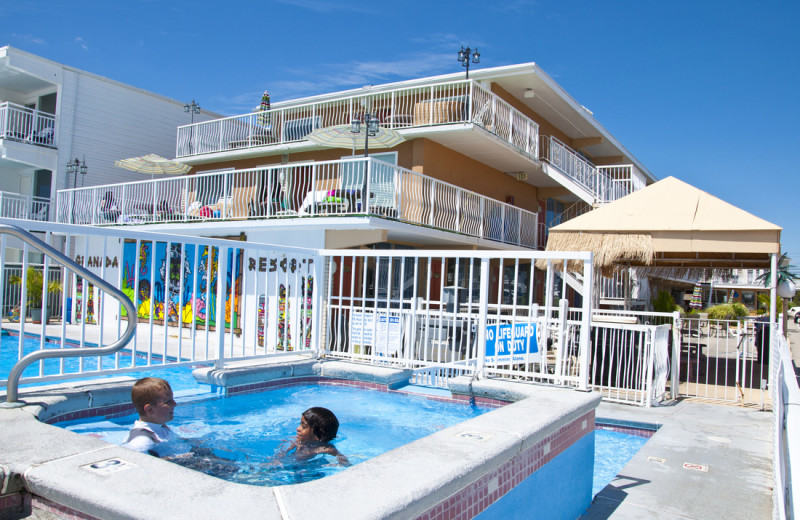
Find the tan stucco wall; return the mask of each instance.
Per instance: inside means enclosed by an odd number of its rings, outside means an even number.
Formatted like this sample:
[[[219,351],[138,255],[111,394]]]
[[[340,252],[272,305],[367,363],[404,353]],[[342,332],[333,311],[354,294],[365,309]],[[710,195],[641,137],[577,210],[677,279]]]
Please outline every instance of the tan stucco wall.
[[[518,99],[507,91],[498,85],[493,83],[491,87],[491,91],[519,111],[536,122],[539,126],[539,134],[553,136],[572,147],[572,140],[565,134],[559,130],[539,114],[528,107]]]
[[[508,196],[514,196],[514,206],[531,211],[537,211],[537,188],[528,184],[516,180],[500,171],[465,156],[428,139],[417,139],[412,142],[413,146],[413,153],[411,169],[430,177],[459,186],[502,202],[506,202]]]

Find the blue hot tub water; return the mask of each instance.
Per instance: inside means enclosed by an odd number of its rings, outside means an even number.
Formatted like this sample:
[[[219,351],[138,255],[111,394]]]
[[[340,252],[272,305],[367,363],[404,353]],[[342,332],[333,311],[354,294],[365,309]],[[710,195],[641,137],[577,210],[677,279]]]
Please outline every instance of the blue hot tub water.
[[[301,462],[279,454],[293,439],[302,412],[310,406],[323,406],[334,411],[340,422],[339,434],[333,443],[354,465],[395,448],[491,410],[490,408],[433,400],[414,395],[325,385],[301,385],[264,392],[178,404],[171,427],[180,435],[203,447],[213,448],[214,455],[235,462],[237,472],[216,475],[231,481],[250,484],[273,486],[306,482],[344,470],[333,457],[323,455]],[[595,455],[593,496],[610,482],[647,439],[623,433],[599,429],[595,431]],[[64,422],[57,425],[75,432],[100,438],[114,444],[122,444],[136,416],[130,415],[125,417],[99,420],[91,419]],[[213,465],[206,472],[213,475],[217,471]]]
[[[215,456],[234,461],[240,467],[237,473],[223,477],[227,480],[251,484],[275,486],[312,480],[343,470],[334,456],[319,455],[308,461],[298,462],[292,456],[276,457],[293,439],[303,411],[312,406],[322,406],[333,411],[340,422],[339,434],[333,443],[353,465],[491,410],[486,408],[390,393],[327,385],[302,385],[263,392],[181,404],[176,409],[171,428],[197,446],[213,448]],[[57,425],[79,433],[95,436],[116,444],[123,443],[136,416],[88,422],[84,420],[65,422]]]

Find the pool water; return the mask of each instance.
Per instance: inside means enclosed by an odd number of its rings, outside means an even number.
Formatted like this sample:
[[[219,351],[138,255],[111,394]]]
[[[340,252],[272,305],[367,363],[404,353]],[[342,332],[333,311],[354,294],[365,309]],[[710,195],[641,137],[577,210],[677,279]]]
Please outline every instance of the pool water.
[[[196,391],[200,389],[209,390],[209,385],[199,385],[190,373],[193,369],[204,365],[199,363],[193,366],[183,366],[168,368],[147,368],[147,355],[137,354],[132,360],[130,351],[124,349],[118,353],[100,357],[100,366],[104,369],[143,367],[139,370],[121,373],[105,374],[89,374],[85,377],[72,379],[71,381],[116,377],[121,375],[137,378],[148,376],[161,377],[168,380],[177,395],[186,390]],[[60,359],[47,359],[29,366],[22,372],[22,378],[40,376],[40,364],[43,365],[42,376],[61,374],[60,366],[63,362],[63,373],[72,374],[80,372],[90,372],[98,369],[98,355],[84,358],[72,357]],[[18,353],[19,336],[1,335],[0,340],[0,379],[5,379],[19,358]],[[23,346],[23,355],[38,351],[41,347],[39,339],[25,338]],[[24,382],[21,387],[53,384],[53,381]],[[60,345],[50,342],[45,342],[45,349],[59,349]]]
[[[593,497],[615,478],[625,465],[637,452],[647,442],[648,438],[599,428],[595,430],[595,455],[593,485],[592,495]]]
[[[293,439],[303,411],[312,406],[320,406],[333,410],[340,422],[339,433],[333,443],[354,465],[393,449],[491,410],[485,407],[427,399],[423,397],[327,385],[300,385],[258,393],[180,404],[170,427],[181,436],[204,448],[212,448],[215,456],[236,462],[239,470],[230,475],[226,464],[197,469],[236,482],[258,485],[275,486],[305,482],[344,470],[334,456],[318,455],[308,461],[299,461],[290,456],[278,456]],[[132,415],[116,419],[68,421],[57,425],[75,432],[98,437],[115,444],[123,443],[136,417]]]

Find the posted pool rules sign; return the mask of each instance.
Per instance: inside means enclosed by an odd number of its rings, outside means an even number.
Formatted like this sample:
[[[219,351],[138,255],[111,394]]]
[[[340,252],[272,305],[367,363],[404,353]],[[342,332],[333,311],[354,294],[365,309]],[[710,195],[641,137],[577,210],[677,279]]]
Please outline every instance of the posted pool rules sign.
[[[536,323],[526,324],[501,324],[488,326],[486,332],[486,346],[485,363],[525,363],[542,361],[536,339]]]

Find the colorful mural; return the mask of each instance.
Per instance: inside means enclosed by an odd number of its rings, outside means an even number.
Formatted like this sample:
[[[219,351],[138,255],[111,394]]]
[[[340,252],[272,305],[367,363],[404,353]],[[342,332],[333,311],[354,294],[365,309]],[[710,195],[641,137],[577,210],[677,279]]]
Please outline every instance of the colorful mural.
[[[123,290],[137,307],[139,318],[146,319],[163,320],[175,324],[191,324],[193,315],[196,325],[216,326],[216,296],[219,265],[219,249],[205,246],[189,246],[185,248],[181,265],[181,244],[157,242],[153,252],[153,242],[141,242],[137,251],[135,242],[125,242],[123,252]],[[240,301],[242,253],[237,250],[235,263],[233,259],[233,253],[229,251],[226,279],[225,326],[237,327]],[[235,287],[233,299],[229,289]],[[133,288],[138,278],[138,288]],[[235,276],[235,283],[230,283]],[[154,266],[158,266],[154,273]]]

